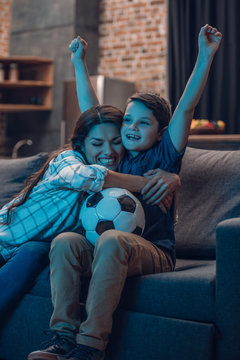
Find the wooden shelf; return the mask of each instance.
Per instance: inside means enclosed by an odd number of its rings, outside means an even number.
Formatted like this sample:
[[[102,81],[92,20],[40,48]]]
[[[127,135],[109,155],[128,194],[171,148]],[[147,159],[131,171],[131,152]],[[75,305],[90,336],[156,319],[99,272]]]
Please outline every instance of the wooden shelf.
[[[36,64],[38,65],[39,63],[44,64],[52,64],[54,60],[47,58],[32,56],[12,56],[6,57],[0,56],[0,62],[5,64],[16,63],[22,65],[29,65]]]
[[[217,134],[213,135],[190,135],[189,138],[192,142],[197,141],[195,142],[201,141],[222,142],[222,141],[227,142],[240,142],[240,135],[238,134],[224,134],[218,135],[220,134]]]
[[[52,108],[52,106],[41,105],[23,104],[0,104],[0,112],[12,112],[37,111],[50,111]]]
[[[223,134],[221,135],[217,134],[215,135],[190,135],[189,137],[188,146],[198,148],[212,150],[239,150],[240,148],[240,134]]]
[[[53,65],[53,61],[49,59],[37,57],[15,56],[10,57],[0,57],[0,62],[3,66],[5,75],[4,81],[0,82],[0,112],[12,112],[35,111],[48,111],[52,109],[53,71],[54,73]],[[18,74],[18,81],[13,81],[9,80],[10,76],[10,64],[17,64]]]
[[[21,80],[16,82],[10,81],[5,80],[7,81],[1,82],[0,83],[0,89],[3,88],[17,88],[34,87],[52,87],[53,85],[53,83],[42,81],[23,80]]]

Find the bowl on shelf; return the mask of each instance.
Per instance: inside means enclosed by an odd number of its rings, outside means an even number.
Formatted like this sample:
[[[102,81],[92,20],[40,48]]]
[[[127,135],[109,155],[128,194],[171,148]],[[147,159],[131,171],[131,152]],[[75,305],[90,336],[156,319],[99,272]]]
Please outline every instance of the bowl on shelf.
[[[210,134],[208,135],[215,134],[224,134],[225,132],[225,127],[226,125],[224,121],[220,120],[214,121],[210,121],[207,119],[193,119],[191,125],[190,134],[194,135],[196,134],[197,135]]]

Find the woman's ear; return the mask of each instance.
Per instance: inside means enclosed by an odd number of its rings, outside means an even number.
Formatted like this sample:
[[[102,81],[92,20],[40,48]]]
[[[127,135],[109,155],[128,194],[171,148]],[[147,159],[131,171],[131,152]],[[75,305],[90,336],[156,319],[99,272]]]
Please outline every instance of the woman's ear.
[[[83,144],[84,145],[79,139],[75,139],[74,141],[74,145],[75,147],[80,149],[82,152],[83,148]]]

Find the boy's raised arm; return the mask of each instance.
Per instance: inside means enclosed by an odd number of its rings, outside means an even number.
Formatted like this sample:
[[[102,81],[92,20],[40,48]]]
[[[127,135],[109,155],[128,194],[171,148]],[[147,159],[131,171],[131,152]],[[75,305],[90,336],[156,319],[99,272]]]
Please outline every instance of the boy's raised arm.
[[[99,101],[90,80],[90,78],[87,67],[85,56],[86,54],[87,44],[85,40],[78,36],[77,38],[73,40],[69,46],[69,48],[72,53],[71,57],[75,70],[76,81],[76,85],[78,100],[81,113],[85,111],[93,106],[99,105]]]
[[[201,28],[199,35],[199,51],[195,66],[173,115],[169,125],[169,133],[174,146],[177,152],[179,152],[183,149],[187,142],[195,107],[198,103],[207,81],[208,76],[212,61],[216,52],[218,49],[221,41],[222,35],[217,29],[207,25]]]

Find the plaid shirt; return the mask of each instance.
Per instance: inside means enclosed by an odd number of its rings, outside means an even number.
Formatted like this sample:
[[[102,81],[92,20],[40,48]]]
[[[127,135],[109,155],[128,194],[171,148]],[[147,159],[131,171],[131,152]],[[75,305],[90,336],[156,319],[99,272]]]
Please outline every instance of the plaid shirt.
[[[14,210],[12,216],[9,226],[1,223],[6,220],[7,208],[14,202],[18,201],[20,197],[14,199],[0,210],[0,253],[6,261],[8,260],[17,247],[25,242],[32,240],[51,241],[52,238],[63,231],[77,231],[79,226],[79,212],[83,201],[86,197],[83,192],[93,193],[102,190],[105,177],[108,171],[105,167],[98,165],[87,165],[80,154],[72,150],[68,150],[61,153],[51,161],[47,170],[44,175],[43,179],[34,187],[29,197],[25,203]]]

